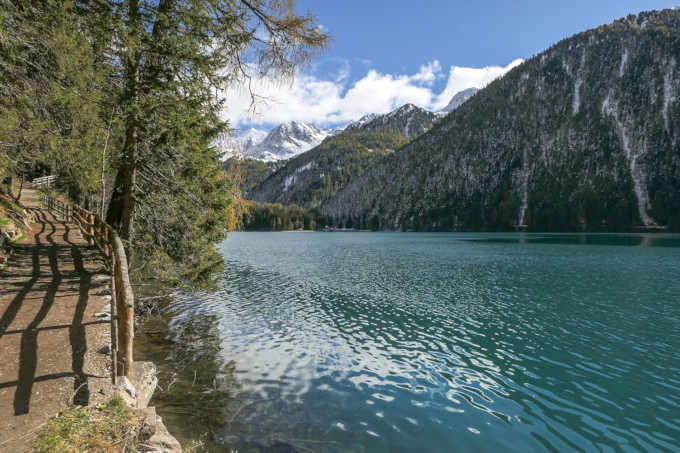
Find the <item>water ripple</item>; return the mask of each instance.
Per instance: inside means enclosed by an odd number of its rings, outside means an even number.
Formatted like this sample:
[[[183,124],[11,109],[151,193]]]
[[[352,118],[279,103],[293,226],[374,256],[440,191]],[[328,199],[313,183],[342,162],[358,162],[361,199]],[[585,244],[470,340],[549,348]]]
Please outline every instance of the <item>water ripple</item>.
[[[611,244],[563,238],[513,241],[514,236],[343,234],[235,234],[225,242],[226,269],[217,292],[180,295],[171,305],[171,331],[179,345],[187,323],[199,316],[212,318],[222,363],[233,363],[239,386],[229,407],[241,407],[222,433],[223,443],[267,452],[274,438],[300,451],[450,451],[453,444],[458,451],[677,451],[680,434],[680,308],[676,302],[680,289],[680,241],[669,236],[657,247],[629,247],[636,242],[618,238]]]

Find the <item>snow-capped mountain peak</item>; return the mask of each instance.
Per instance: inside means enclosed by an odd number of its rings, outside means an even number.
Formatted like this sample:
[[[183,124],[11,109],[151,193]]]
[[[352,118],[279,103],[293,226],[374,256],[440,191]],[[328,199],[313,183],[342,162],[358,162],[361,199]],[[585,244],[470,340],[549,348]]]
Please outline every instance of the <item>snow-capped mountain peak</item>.
[[[361,130],[374,131],[388,131],[404,135],[409,138],[412,139],[424,133],[432,127],[437,117],[434,113],[409,103],[402,106],[384,115],[374,115],[371,120],[360,126]]]
[[[294,121],[277,125],[269,132],[253,128],[247,130],[235,137],[229,132],[222,134],[216,139],[215,146],[222,152],[225,159],[231,157],[234,153],[246,157],[266,161],[275,161],[287,159],[310,149],[317,145],[331,133],[327,130],[322,129],[312,124]]]
[[[338,133],[347,130],[353,130],[358,129],[372,121],[382,115],[374,113],[370,113],[363,116],[359,119],[348,123],[343,127],[336,130]]]
[[[239,136],[237,140],[242,146],[241,150],[244,155],[248,155],[251,151],[265,139],[268,133],[265,131],[253,128],[250,128]]]
[[[331,132],[320,128],[312,124],[295,121],[291,121],[279,125],[270,131],[268,135],[251,151],[250,156],[258,159],[267,161],[288,159],[308,150],[322,142]]]

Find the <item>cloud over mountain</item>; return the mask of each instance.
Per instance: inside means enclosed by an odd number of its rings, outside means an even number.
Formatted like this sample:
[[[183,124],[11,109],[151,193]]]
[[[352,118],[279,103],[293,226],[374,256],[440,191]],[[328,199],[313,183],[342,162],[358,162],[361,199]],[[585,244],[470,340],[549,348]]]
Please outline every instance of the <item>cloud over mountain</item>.
[[[363,77],[353,82],[349,82],[349,62],[343,62],[337,74],[329,74],[323,77],[311,72],[304,72],[297,75],[292,83],[275,83],[270,80],[254,77],[249,86],[234,87],[226,92],[226,108],[224,114],[233,127],[240,128],[253,125],[272,125],[290,121],[310,122],[323,125],[333,125],[357,119],[369,113],[387,113],[402,105],[409,103],[434,111],[440,110],[447,105],[453,95],[464,89],[472,87],[481,88],[522,62],[519,58],[506,66],[491,66],[476,68],[453,66],[449,69],[448,76],[444,73],[440,63],[436,60],[423,64],[415,74],[387,74],[372,68],[368,69]],[[437,93],[435,81],[447,78],[445,88]],[[251,106],[251,90],[259,98],[253,110]]]

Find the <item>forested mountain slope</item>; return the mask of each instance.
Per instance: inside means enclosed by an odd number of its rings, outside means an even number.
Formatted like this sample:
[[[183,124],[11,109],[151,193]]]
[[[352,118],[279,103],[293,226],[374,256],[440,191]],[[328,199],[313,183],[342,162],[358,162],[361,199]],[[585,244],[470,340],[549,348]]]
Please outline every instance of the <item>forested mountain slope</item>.
[[[627,230],[635,226],[666,226],[678,230],[680,221],[680,10],[664,10],[633,15],[564,40],[487,86],[425,134],[370,168],[363,176],[356,178],[321,207],[321,214],[338,224],[351,220],[353,225],[386,229],[444,230],[467,229],[511,229],[519,225],[532,230]]]
[[[231,157],[224,162],[223,168],[228,173],[233,173],[237,168],[239,173],[238,177],[241,182],[240,187],[245,197],[258,184],[265,180],[280,166],[279,161],[266,161],[250,158],[241,158]]]

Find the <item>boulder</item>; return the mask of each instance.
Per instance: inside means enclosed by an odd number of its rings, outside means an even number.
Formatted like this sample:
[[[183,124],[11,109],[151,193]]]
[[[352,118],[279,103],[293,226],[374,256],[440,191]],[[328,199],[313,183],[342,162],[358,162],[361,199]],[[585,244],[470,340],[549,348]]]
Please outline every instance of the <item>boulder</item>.
[[[161,417],[156,415],[154,409],[155,421],[155,432],[148,440],[143,443],[142,451],[157,453],[182,453],[182,448],[180,444],[168,431],[163,422]]]

